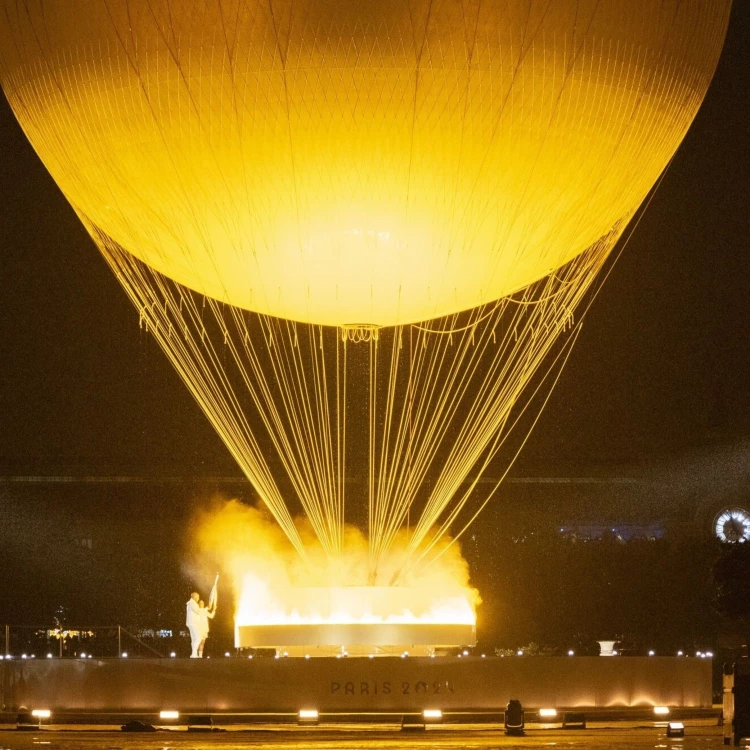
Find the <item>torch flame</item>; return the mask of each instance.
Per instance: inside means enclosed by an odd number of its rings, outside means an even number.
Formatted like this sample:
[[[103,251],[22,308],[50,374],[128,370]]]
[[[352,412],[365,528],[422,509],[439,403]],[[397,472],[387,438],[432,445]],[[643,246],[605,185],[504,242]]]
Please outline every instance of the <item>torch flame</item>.
[[[391,555],[380,567],[375,582],[368,567],[368,544],[362,533],[354,527],[346,526],[342,555],[334,559],[322,549],[303,519],[298,521],[308,554],[308,562],[303,561],[289,543],[282,531],[259,510],[234,500],[217,505],[198,519],[196,538],[190,541],[204,570],[190,569],[192,574],[205,574],[217,567],[228,577],[235,596],[235,625],[398,624],[452,624],[475,625],[475,609],[480,600],[477,591],[469,585],[468,566],[456,544],[444,547],[440,556],[430,564],[417,564],[408,568],[399,586],[389,585],[404,567],[406,535],[396,541]]]

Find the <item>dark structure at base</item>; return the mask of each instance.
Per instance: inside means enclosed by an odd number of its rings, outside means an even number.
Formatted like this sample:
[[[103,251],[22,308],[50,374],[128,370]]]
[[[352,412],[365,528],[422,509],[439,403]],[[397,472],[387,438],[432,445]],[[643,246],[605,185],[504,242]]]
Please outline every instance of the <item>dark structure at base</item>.
[[[15,711],[19,706],[48,708],[56,712],[139,712],[175,709],[184,712],[296,712],[304,707],[326,712],[411,712],[435,707],[447,711],[501,711],[511,698],[519,699],[525,707],[590,708],[644,707],[662,705],[683,708],[711,707],[711,661],[706,659],[654,657],[637,658],[570,657],[468,658],[410,658],[365,659],[235,659],[53,659],[0,662],[0,704],[3,711]]]

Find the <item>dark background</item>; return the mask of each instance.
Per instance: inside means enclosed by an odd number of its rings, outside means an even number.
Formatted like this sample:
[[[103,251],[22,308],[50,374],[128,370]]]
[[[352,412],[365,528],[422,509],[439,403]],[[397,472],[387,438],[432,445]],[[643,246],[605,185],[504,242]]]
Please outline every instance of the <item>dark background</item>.
[[[171,524],[180,539],[191,507],[215,492],[250,495],[248,489],[216,487],[206,477],[240,477],[238,469],[156,344],[138,326],[138,315],[21,132],[4,99],[0,97],[0,475],[5,477],[0,496],[21,511],[15,526],[5,524],[2,548],[7,578],[0,620],[43,616],[65,592],[81,614],[98,611],[106,619],[135,617],[133,598],[144,603],[155,598],[156,565],[169,568],[171,588],[188,585],[180,578],[183,550],[164,546],[152,533],[159,523]],[[652,472],[720,446],[741,446],[750,436],[750,341],[748,321],[750,274],[748,190],[750,186],[750,55],[750,3],[738,0],[734,7],[725,48],[706,100],[653,200],[586,319],[578,344],[547,408],[513,471],[517,477],[611,475],[645,468]],[[123,526],[120,560],[133,559],[133,568],[120,568],[115,593],[99,594],[110,555],[103,552],[90,586],[61,565],[49,567],[58,571],[42,601],[20,600],[17,588],[43,585],[28,563],[29,548],[17,540],[21,526],[43,547],[40,516],[52,513],[100,524],[141,521],[141,527]],[[182,477],[184,483],[117,495],[93,484],[85,491],[19,489],[18,477],[89,476]],[[497,549],[497,534],[472,555],[477,581],[484,581],[487,612],[493,612],[492,575],[508,575],[507,565],[530,575],[533,560],[558,559],[539,548],[509,562],[507,548]],[[527,607],[531,613],[513,623],[492,614],[492,630],[519,643],[536,628],[542,638],[544,614]],[[697,581],[676,561],[673,566],[682,590],[694,594],[707,584],[713,551],[707,553]],[[631,575],[619,552],[612,552],[608,588],[618,590],[617,575]],[[630,545],[631,555],[654,569],[667,557]],[[550,584],[554,566],[549,563],[545,581],[536,577],[518,591]],[[505,496],[507,518],[513,518],[512,493]],[[91,569],[92,561],[83,553],[80,570]],[[561,605],[569,617],[578,604]],[[153,607],[148,607],[140,617],[154,618]],[[585,512],[597,515],[597,506],[588,504]],[[534,508],[544,514],[544,498]],[[556,567],[574,569],[573,560]],[[127,597],[120,594],[136,578]],[[575,621],[559,628],[575,631]],[[182,606],[184,591],[173,599]],[[695,606],[709,602],[709,592]]]

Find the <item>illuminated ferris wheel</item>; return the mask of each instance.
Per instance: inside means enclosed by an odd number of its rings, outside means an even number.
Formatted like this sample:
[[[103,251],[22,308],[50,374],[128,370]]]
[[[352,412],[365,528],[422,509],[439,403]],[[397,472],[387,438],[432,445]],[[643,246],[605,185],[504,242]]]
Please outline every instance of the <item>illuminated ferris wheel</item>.
[[[714,521],[714,534],[721,542],[728,543],[741,543],[750,541],[750,512],[742,508],[736,507],[725,509],[719,512]]]

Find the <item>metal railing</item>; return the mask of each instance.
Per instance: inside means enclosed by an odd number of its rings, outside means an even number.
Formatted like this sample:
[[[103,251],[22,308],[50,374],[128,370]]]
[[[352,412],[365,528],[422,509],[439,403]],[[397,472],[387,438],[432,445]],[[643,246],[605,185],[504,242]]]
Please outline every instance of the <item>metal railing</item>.
[[[129,656],[165,657],[169,655],[147,641],[150,640],[159,641],[159,645],[173,653],[177,643],[181,644],[183,639],[178,636],[164,639],[148,638],[137,635],[123,625],[101,626],[70,626],[58,627],[45,625],[35,626],[26,626],[6,624],[0,628],[3,638],[1,653],[6,658],[107,658]]]

